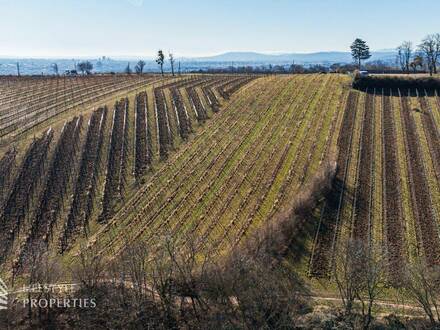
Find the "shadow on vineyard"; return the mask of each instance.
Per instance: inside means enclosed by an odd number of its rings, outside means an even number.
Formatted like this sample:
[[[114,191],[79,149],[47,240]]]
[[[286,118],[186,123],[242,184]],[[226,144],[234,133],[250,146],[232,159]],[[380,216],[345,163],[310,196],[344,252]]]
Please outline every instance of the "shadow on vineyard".
[[[440,89],[440,79],[430,77],[426,78],[397,77],[387,77],[371,76],[369,77],[357,77],[353,80],[352,84],[353,88],[361,90],[372,89],[376,88],[377,89],[398,89],[396,88],[405,89],[418,89],[430,91],[431,95],[436,91]]]
[[[37,327],[56,328],[60,327],[81,328],[119,328],[127,325],[131,328],[145,327],[147,323],[152,328],[164,329],[175,328],[195,328],[199,329],[214,328],[294,328],[298,318],[311,311],[307,298],[310,293],[300,276],[291,270],[291,265],[297,263],[307,254],[304,236],[310,236],[313,232],[314,214],[318,206],[330,191],[336,168],[334,163],[325,167],[302,193],[288,207],[255,233],[243,244],[235,248],[229,255],[219,259],[207,256],[201,257],[195,247],[196,237],[187,237],[185,244],[179,244],[169,235],[163,236],[159,245],[153,251],[141,241],[127,243],[125,251],[109,263],[92,249],[84,247],[77,258],[77,263],[70,269],[72,280],[80,285],[71,295],[79,299],[94,297],[96,308],[86,309],[24,307],[20,304],[19,295],[14,298],[16,302],[4,313],[0,314],[3,322],[7,321],[16,328]],[[55,262],[45,250],[34,250],[30,281],[41,283],[60,281],[65,275],[61,266]],[[44,296],[48,300],[57,298],[56,294],[47,291]]]

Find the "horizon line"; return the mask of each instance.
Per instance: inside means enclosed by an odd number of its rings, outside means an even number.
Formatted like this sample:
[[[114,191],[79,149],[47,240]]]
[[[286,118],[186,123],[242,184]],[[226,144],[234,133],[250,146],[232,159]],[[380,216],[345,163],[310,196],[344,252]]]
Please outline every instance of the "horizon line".
[[[0,59],[53,59],[64,60],[87,59],[98,59],[104,56],[111,59],[122,60],[133,60],[136,58],[141,59],[154,60],[155,55],[139,54],[111,54],[107,55],[103,54],[100,55],[94,54],[81,55],[77,54],[63,54],[49,55],[45,54],[27,55],[19,55],[6,54],[0,55]],[[246,51],[240,50],[237,51],[233,50],[228,50],[217,53],[204,54],[182,55],[178,55],[175,59],[194,59],[219,56],[231,53],[251,53],[265,55],[271,55],[275,56],[282,55],[307,55],[321,53],[350,53],[350,50],[330,50],[308,51],[305,52],[301,51],[288,52],[290,51],[256,51],[250,50]],[[369,50],[372,52],[390,52],[395,50],[393,49],[379,49],[375,50]]]

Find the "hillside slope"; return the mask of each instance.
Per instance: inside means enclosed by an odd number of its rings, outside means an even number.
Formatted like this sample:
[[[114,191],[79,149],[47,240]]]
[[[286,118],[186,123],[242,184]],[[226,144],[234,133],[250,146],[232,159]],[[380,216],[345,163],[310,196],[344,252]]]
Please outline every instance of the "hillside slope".
[[[168,161],[114,216],[112,220],[91,237],[90,243],[97,246],[104,254],[114,256],[122,250],[127,242],[142,239],[154,245],[162,234],[171,234],[184,243],[187,237],[196,237],[198,249],[212,253],[220,253],[239,243],[253,230],[267,221],[291,199],[312,176],[324,159],[336,151],[334,147],[348,89],[347,77],[335,75],[299,75],[261,78],[243,88],[195,138]]]

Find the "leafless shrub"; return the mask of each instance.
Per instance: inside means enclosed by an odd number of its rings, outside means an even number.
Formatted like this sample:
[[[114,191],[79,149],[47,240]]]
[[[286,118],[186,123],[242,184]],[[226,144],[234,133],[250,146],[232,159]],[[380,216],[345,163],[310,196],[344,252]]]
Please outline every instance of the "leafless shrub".
[[[72,276],[75,282],[79,283],[86,291],[92,294],[102,282],[104,278],[105,272],[105,267],[104,260],[102,255],[98,254],[96,249],[82,246],[78,255],[77,261],[71,269]]]
[[[340,246],[337,250],[333,267],[333,277],[336,283],[346,316],[349,320],[353,315],[355,307],[355,300],[361,304],[362,328],[368,329],[373,319],[372,314],[374,304],[384,289],[385,278],[387,266],[387,258],[380,248],[367,246],[364,242],[355,240],[350,240],[346,245]]]
[[[439,308],[440,294],[440,266],[428,266],[422,259],[418,258],[412,263],[407,266],[406,279],[404,282],[404,286],[409,294],[422,308],[425,314],[429,319],[432,326],[435,327],[440,323],[440,312]]]
[[[33,244],[33,248],[27,251],[25,257],[28,262],[26,266],[26,276],[24,276],[24,284],[28,289],[26,294],[28,303],[27,306],[27,317],[30,327],[37,321],[39,324],[45,324],[55,326],[56,319],[55,321],[54,309],[50,306],[43,308],[39,305],[34,308],[30,302],[32,298],[38,300],[45,299],[49,302],[55,293],[46,286],[57,282],[61,279],[63,274],[62,269],[56,257],[50,254],[43,242]],[[38,316],[36,321],[35,318],[35,313]]]

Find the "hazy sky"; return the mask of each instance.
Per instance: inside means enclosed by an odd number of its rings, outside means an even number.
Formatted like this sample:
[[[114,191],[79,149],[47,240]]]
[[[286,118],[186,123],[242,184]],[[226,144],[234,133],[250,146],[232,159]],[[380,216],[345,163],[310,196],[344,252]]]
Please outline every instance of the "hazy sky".
[[[210,55],[228,51],[286,52],[307,52],[337,50],[346,50],[354,38],[359,36],[366,39],[372,50],[393,48],[403,40],[411,40],[417,43],[428,33],[440,32],[440,0],[370,0],[366,1],[344,0],[173,0],[0,0],[0,56],[41,57],[48,56],[59,57],[115,55],[150,56],[159,48],[173,51],[178,56]]]

